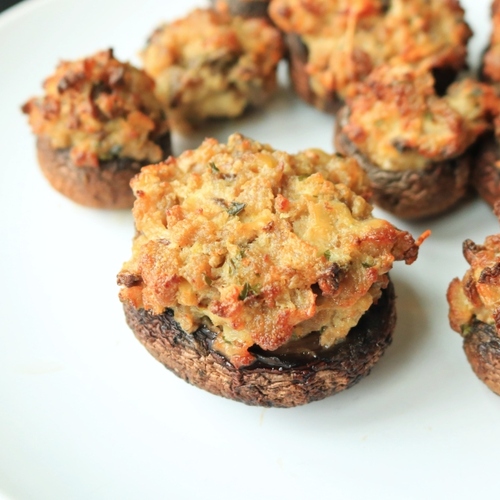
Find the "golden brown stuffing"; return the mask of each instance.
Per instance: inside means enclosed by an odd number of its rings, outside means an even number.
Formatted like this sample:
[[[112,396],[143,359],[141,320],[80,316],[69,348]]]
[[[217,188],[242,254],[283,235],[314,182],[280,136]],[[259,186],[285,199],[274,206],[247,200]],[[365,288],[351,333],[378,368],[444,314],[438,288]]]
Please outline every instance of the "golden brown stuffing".
[[[347,123],[343,124],[342,131],[372,163],[385,170],[422,169],[431,161],[436,162],[460,156],[490,125],[491,116],[499,110],[499,101],[491,87],[471,79],[465,79],[453,84],[442,98],[437,96],[434,89],[434,79],[429,72],[417,71],[408,66],[390,67],[381,65],[364,82],[357,85],[355,95],[347,100],[348,115]]]
[[[276,88],[276,67],[283,55],[283,45],[280,33],[266,19],[233,17],[224,9],[219,10],[197,9],[184,18],[159,27],[152,35],[142,55],[145,69],[157,82],[157,95],[166,103],[173,126],[181,129],[209,118],[234,117],[242,114],[248,106],[261,104]]]
[[[483,75],[489,80],[495,82],[500,83],[500,0],[494,0],[492,4],[492,33],[490,39],[490,43],[487,51],[485,54],[483,62]]]
[[[477,245],[470,240],[466,240],[463,245],[463,253],[465,258],[470,265],[462,280],[455,278],[449,286],[447,296],[449,304],[449,318],[451,326],[455,331],[466,335],[471,324],[475,319],[488,324],[495,325],[497,332],[500,332],[500,234],[486,237],[484,245]],[[496,204],[495,208],[496,216],[500,217],[500,205]]]
[[[271,351],[313,331],[322,331],[322,345],[329,346],[343,338],[377,299],[388,282],[387,274],[395,260],[415,261],[419,248],[409,233],[399,230],[386,221],[371,217],[372,208],[365,199],[354,191],[364,193],[368,190],[363,172],[355,161],[311,149],[292,156],[236,134],[229,138],[227,145],[208,138],[198,149],[146,168],[131,182],[137,198],[133,210],[137,231],[131,260],[124,264],[118,278],[122,288],[121,299],[159,314],[172,307],[176,319],[185,331],[192,332],[203,323],[218,332],[214,347],[228,357],[236,367],[253,361],[248,349],[254,344]]]
[[[317,95],[322,96],[338,93],[342,98],[350,84],[359,81],[381,64],[388,63],[396,65],[410,64],[420,68],[448,68],[459,70],[464,67],[466,56],[466,44],[472,33],[464,20],[464,12],[457,0],[393,0],[389,2],[382,0],[337,0],[326,2],[322,0],[271,0],[269,11],[271,17],[278,27],[287,32],[299,35],[308,52],[307,72],[310,79],[310,86]]]
[[[161,106],[154,94],[154,82],[144,72],[114,58],[112,50],[105,50],[87,58],[71,62],[61,62],[53,75],[44,81],[45,96],[31,98],[22,108],[29,116],[30,125],[36,135],[49,137],[54,149],[69,149],[73,165],[97,167],[100,160],[108,160],[116,156],[149,162],[157,162],[163,159],[163,152],[155,140],[168,132],[168,124]]]

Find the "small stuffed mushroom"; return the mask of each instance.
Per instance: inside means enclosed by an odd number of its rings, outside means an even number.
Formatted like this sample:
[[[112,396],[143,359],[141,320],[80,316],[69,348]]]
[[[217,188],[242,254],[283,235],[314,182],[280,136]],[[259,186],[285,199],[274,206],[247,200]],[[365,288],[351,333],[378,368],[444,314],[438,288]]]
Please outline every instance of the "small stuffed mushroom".
[[[448,289],[447,296],[449,307],[449,319],[451,327],[463,336],[463,346],[468,360],[474,372],[493,392],[500,395],[500,243],[500,234],[486,237],[484,245],[478,245],[470,240],[466,240],[463,245],[463,254],[470,266],[462,279],[456,278],[452,281]],[[496,204],[495,209],[496,216],[500,217],[500,205]]]
[[[252,405],[291,407],[320,399],[349,387],[368,374],[391,341],[396,318],[394,290],[388,275],[394,261],[402,260],[409,264],[417,258],[419,243],[410,234],[371,216],[372,208],[362,195],[368,192],[364,174],[355,161],[311,149],[293,156],[236,134],[225,145],[209,138],[197,149],[144,169],[131,183],[137,196],[133,211],[137,230],[131,257],[119,273],[120,294],[129,326],[148,351],[176,375],[206,391]]]
[[[142,55],[145,70],[155,79],[157,95],[165,103],[173,128],[182,132],[187,131],[208,119],[217,118],[232,118],[242,115],[248,108],[261,106],[277,88],[277,65],[283,56],[284,46],[280,32],[264,18],[254,18],[232,17],[226,9],[195,9],[184,18],[161,26],[152,34]]]
[[[380,66],[362,84],[358,84],[354,96],[348,98],[345,106],[338,112],[336,120],[335,143],[338,151],[354,156],[366,170],[372,183],[375,204],[401,218],[412,219],[435,216],[449,209],[466,196],[469,190],[471,164],[473,160],[470,149],[480,136],[491,128],[491,114],[496,105],[496,97],[491,87],[471,79],[465,79],[450,86],[444,97],[436,95],[433,76],[428,72],[417,71],[407,66]]]
[[[211,0],[211,4],[219,9],[228,8],[231,15],[234,15],[246,17],[263,17],[267,18],[268,16],[267,12],[270,0]]]
[[[464,12],[457,1],[427,0],[337,0],[326,2],[319,0],[270,0],[269,14],[275,25],[285,33],[289,52],[291,80],[298,95],[307,102],[324,111],[335,112],[342,103],[350,86],[354,83],[364,80],[374,68],[386,63],[397,65],[407,64],[435,72],[437,88],[444,89],[466,65],[467,42],[472,33],[464,20]]]
[[[71,62],[61,62],[53,75],[44,82],[45,96],[31,98],[21,109],[29,116],[29,121],[37,140],[38,159],[42,172],[53,187],[68,198],[82,205],[98,208],[130,208],[135,200],[129,184],[132,177],[145,165],[166,159],[171,154],[169,126],[163,107],[154,94],[154,82],[146,73],[116,59],[110,49],[84,59]]]

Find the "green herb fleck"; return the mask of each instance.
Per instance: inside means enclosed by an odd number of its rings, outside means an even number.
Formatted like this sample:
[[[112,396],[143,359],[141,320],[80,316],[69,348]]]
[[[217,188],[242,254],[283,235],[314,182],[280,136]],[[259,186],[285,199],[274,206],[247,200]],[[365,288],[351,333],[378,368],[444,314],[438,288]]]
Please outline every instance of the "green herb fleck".
[[[209,276],[205,275],[204,278],[205,283],[209,286],[213,285],[212,284],[212,280]]]
[[[298,175],[298,179],[301,181],[302,181],[310,177],[312,175],[310,174],[300,174],[302,175]]]
[[[120,145],[113,145],[110,149],[110,154],[113,156],[117,156],[122,150],[122,146]]]
[[[244,301],[249,295],[252,291],[252,290],[251,286],[247,283],[245,283],[242,290],[239,295],[238,298],[239,300]]]
[[[216,166],[214,162],[210,162],[209,165],[212,171],[212,172],[217,173],[221,172],[220,171],[217,166]]]
[[[227,212],[231,215],[236,215],[240,213],[245,207],[246,205],[245,203],[231,202],[230,206],[227,208]]]
[[[362,264],[363,268],[369,268],[373,267],[373,264],[371,264],[367,262],[363,262]]]
[[[228,262],[228,272],[229,276],[233,276],[234,275],[236,271],[236,267],[235,263],[233,259],[230,259],[226,262]]]
[[[257,284],[252,287],[249,283],[245,283],[238,297],[239,300],[243,301],[249,297],[252,296],[258,295],[260,292],[261,286]]]
[[[324,257],[328,260],[332,259],[331,258],[331,252],[330,250],[326,250],[324,253]]]
[[[470,334],[472,330],[472,325],[468,324],[465,324],[461,325],[461,335],[464,337]]]

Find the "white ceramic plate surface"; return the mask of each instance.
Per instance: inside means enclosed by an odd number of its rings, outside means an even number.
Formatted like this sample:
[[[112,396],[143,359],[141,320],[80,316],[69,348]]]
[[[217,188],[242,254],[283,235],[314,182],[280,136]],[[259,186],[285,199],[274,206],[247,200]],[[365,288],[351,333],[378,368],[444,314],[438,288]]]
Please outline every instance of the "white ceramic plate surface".
[[[478,199],[441,218],[423,224],[390,219],[417,236],[425,229],[432,228],[433,236],[424,244],[418,262],[409,268],[399,262],[392,274],[397,289],[399,320],[393,344],[369,377],[343,394],[303,407],[286,410],[254,408],[210,395],[179,380],[150,357],[127,328],[117,296],[116,274],[130,253],[133,220],[128,212],[106,212],[81,208],[54,192],[43,178],[36,163],[34,140],[19,106],[29,97],[41,93],[41,83],[60,59],[78,58],[114,46],[117,57],[138,63],[137,52],[158,22],[179,17],[200,2],[147,0],[31,0],[0,14],[0,361],[0,495],[13,499],[209,499],[302,498],[371,499],[475,498],[497,496],[500,441],[500,400],[473,376],[462,350],[460,338],[448,325],[445,290],[453,277],[462,275],[467,267],[460,250],[465,237],[481,243],[487,235],[499,232],[499,226],[489,207]],[[206,134],[225,140],[233,130],[292,152],[312,146],[332,151],[332,119],[299,102],[284,87],[266,109],[234,122],[207,129],[188,140],[175,137],[176,152],[187,146],[195,147]],[[475,36],[470,45],[471,63],[476,66],[489,34],[489,0],[463,0]]]

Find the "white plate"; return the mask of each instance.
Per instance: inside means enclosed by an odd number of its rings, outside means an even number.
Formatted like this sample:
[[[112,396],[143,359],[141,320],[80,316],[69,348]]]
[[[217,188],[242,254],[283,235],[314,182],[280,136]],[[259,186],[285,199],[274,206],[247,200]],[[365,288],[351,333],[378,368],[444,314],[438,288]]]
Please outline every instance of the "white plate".
[[[129,213],[91,210],[78,207],[50,189],[36,165],[33,137],[18,107],[29,97],[41,92],[40,85],[60,58],[73,59],[112,45],[119,58],[137,61],[136,54],[157,22],[181,16],[197,1],[127,0],[38,0],[19,5],[0,16],[0,218],[2,230],[0,249],[0,492],[13,499],[148,499],[217,498],[222,499],[291,498],[388,499],[467,498],[496,493],[500,435],[498,398],[476,379],[465,360],[460,339],[448,326],[445,293],[449,281],[467,269],[460,248],[465,237],[481,243],[486,235],[499,232],[499,226],[489,207],[477,200],[436,221],[424,224],[396,223],[416,236],[429,226],[434,231],[415,266],[397,265],[393,273],[399,297],[399,320],[393,345],[367,379],[340,395],[303,407],[287,410],[253,408],[207,394],[179,380],[148,355],[125,325],[115,283],[115,275],[129,255],[133,222]],[[332,119],[304,105],[283,89],[269,107],[240,121],[204,131],[189,141],[176,140],[175,147],[195,146],[204,135],[214,135],[223,140],[234,130],[293,152],[313,145],[331,151]],[[476,64],[489,32],[487,0],[463,1],[476,35],[471,44],[472,61]]]

